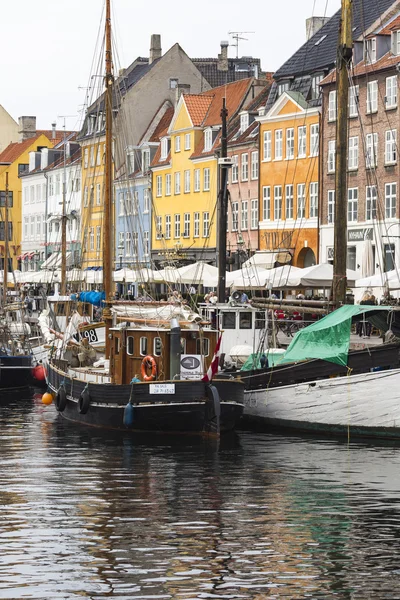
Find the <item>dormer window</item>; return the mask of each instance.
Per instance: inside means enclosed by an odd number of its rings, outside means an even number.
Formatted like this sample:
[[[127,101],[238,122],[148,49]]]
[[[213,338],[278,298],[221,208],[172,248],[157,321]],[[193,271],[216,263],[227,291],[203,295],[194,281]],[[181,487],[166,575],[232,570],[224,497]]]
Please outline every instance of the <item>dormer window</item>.
[[[365,42],[364,51],[365,61],[367,64],[371,64],[376,62],[376,39],[374,36],[373,38],[367,39]]]
[[[324,76],[323,74],[318,74],[314,76],[313,75],[311,82],[311,98],[314,99],[318,99],[320,95],[320,89],[319,85],[322,80]]]
[[[127,155],[127,159],[128,175],[134,173],[135,169],[135,161],[134,152],[129,152]]]
[[[143,173],[147,173],[149,171],[150,163],[150,150],[148,149],[142,151],[142,169]]]
[[[240,115],[240,129],[241,133],[242,133],[247,130],[247,129],[249,126],[249,115],[248,113],[244,113]]]
[[[290,86],[290,82],[288,81],[284,81],[278,84],[278,95],[281,96],[284,92],[289,91]]]
[[[213,139],[212,130],[211,128],[204,130],[204,152],[210,151],[212,147],[213,143]]]
[[[400,29],[396,31],[392,32],[392,54],[396,55],[400,55]]]
[[[166,160],[168,156],[169,150],[169,139],[166,137],[165,137],[161,139],[161,160]]]

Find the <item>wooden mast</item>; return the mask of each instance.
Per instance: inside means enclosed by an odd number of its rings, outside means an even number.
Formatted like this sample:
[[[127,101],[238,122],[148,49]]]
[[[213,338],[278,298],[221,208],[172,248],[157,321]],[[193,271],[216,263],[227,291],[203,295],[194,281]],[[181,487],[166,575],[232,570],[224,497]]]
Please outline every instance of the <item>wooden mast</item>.
[[[335,179],[336,194],[335,201],[334,247],[333,301],[336,308],[345,303],[347,283],[346,271],[347,267],[347,183],[348,127],[348,108],[349,86],[348,73],[352,57],[352,0],[342,0],[341,19],[336,72],[337,76],[337,119],[336,142]]]
[[[110,0],[106,0],[106,10],[105,33],[106,40],[105,59],[105,94],[104,98],[105,110],[105,134],[106,138],[105,147],[105,183],[103,233],[103,283],[105,294],[105,302],[103,312],[103,317],[106,329],[106,346],[105,350],[106,358],[110,358],[110,353],[111,345],[109,337],[109,331],[112,319],[111,311],[112,289],[112,251],[114,246],[113,242],[112,193],[112,98],[114,78],[112,71],[111,21]]]
[[[67,290],[66,282],[67,258],[66,256],[67,250],[66,231],[67,227],[66,204],[66,142],[65,119],[64,120],[64,146],[63,179],[62,206],[62,227],[61,250],[61,295],[66,295],[66,288]]]
[[[8,207],[9,184],[8,181],[8,171],[5,174],[5,208],[4,231],[4,239],[5,243],[4,258],[3,286],[3,305],[4,311],[6,308],[7,298],[8,276],[8,267],[9,245],[9,230]]]
[[[219,195],[219,208],[218,231],[218,303],[225,303],[226,281],[226,238],[228,202],[228,191],[227,187],[228,177],[228,166],[221,161],[220,173],[221,185]],[[228,111],[226,107],[226,98],[223,98],[223,104],[221,112],[222,123],[221,140],[221,149],[220,158],[223,159],[227,157],[227,119]]]

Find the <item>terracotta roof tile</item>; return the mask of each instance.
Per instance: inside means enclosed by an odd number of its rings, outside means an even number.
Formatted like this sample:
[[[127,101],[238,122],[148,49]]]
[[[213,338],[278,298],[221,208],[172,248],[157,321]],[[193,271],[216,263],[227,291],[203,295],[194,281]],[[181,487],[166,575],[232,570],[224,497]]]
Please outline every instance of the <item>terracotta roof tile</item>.
[[[184,96],[184,100],[190,117],[192,121],[194,128],[202,125],[206,117],[211,105],[213,101],[213,94],[214,90],[202,94],[189,94]]]
[[[170,106],[165,112],[149,140],[149,142],[159,142],[160,138],[166,135],[170,124],[174,114],[174,108]]]
[[[371,73],[373,74],[379,71],[388,69],[400,63],[400,56],[393,55],[390,53],[386,53],[383,57],[374,63],[371,64],[367,64],[363,61],[355,66],[353,73],[353,78],[355,78],[367,74]],[[320,83],[320,85],[324,85],[336,82],[336,70],[332,70]]]
[[[392,31],[399,30],[400,28],[400,16],[396,18],[382,29],[378,34],[381,35],[390,35]]]
[[[64,131],[56,131],[56,138],[52,140],[52,130],[37,130],[36,135],[29,138],[21,142],[15,142],[8,145],[3,151],[0,155],[0,163],[10,163],[14,162],[17,158],[33,145],[38,138],[42,135],[45,135],[49,141],[55,144],[63,140],[64,135]],[[66,137],[72,133],[70,132],[66,132]]]

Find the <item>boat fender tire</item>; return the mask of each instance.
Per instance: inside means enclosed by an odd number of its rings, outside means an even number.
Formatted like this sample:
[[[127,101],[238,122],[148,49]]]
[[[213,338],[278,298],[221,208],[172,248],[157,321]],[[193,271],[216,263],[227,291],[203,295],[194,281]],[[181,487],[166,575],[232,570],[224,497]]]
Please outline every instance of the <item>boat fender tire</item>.
[[[152,381],[156,379],[157,375],[157,364],[155,359],[152,355],[148,355],[143,358],[141,365],[141,374],[143,381]],[[151,367],[151,373],[149,376],[147,373],[147,368]]]
[[[88,411],[90,406],[91,398],[88,390],[83,390],[83,391],[80,396],[78,402],[78,412],[81,414],[86,414]]]
[[[236,301],[239,301],[241,297],[241,293],[237,290],[232,293],[232,299]]]
[[[225,353],[221,353],[219,357],[219,366],[221,370],[223,369],[225,362]]]
[[[66,391],[64,387],[60,387],[58,391],[57,392],[55,403],[56,408],[58,412],[62,412],[65,410],[67,402],[67,396]]]
[[[220,400],[220,396],[218,390],[216,386],[212,385],[207,386],[207,395],[210,405],[210,409],[209,413],[211,416],[211,418],[220,417],[221,411]]]

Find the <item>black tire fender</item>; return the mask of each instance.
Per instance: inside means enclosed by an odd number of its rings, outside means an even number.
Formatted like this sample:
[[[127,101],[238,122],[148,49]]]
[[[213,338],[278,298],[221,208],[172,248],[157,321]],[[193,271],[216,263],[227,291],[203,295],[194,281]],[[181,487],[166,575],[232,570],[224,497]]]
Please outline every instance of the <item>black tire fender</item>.
[[[79,398],[77,408],[78,406],[78,412],[81,414],[86,414],[88,411],[90,406],[91,400],[90,394],[88,390],[86,389],[84,390],[83,390]]]
[[[55,403],[56,408],[58,412],[62,412],[65,410],[67,402],[67,396],[66,391],[64,387],[60,387],[57,392]]]

